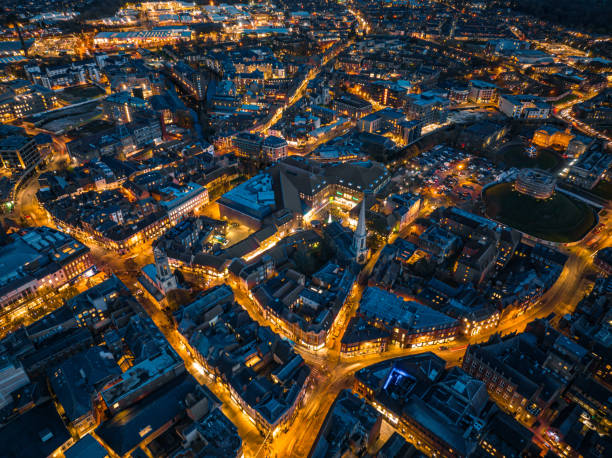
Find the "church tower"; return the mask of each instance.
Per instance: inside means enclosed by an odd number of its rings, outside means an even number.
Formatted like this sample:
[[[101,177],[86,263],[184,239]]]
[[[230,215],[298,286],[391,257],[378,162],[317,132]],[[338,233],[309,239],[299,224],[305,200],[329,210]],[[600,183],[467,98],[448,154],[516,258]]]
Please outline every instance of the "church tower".
[[[362,200],[357,227],[354,233],[353,244],[353,248],[355,255],[355,261],[360,264],[365,264],[367,257],[368,251],[366,242],[367,240],[367,234],[365,216],[366,199],[365,194]]]
[[[158,288],[166,295],[170,290],[177,289],[178,285],[175,277],[170,268],[168,258],[162,250],[156,247],[154,250],[154,259],[156,271],[156,279]]]

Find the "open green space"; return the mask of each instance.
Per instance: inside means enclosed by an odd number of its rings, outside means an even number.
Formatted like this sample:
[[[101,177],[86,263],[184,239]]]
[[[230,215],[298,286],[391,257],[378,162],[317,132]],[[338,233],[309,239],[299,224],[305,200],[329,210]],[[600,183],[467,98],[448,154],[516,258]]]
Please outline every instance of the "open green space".
[[[607,200],[612,200],[612,181],[602,180],[591,190],[592,193],[598,196]]]
[[[515,191],[512,183],[501,183],[488,188],[484,193],[487,215],[496,220],[520,231],[545,240],[561,243],[573,242],[581,239],[593,228],[597,221],[595,213],[590,207],[583,203],[558,192],[549,199],[539,200]]]
[[[65,100],[71,103],[75,103],[103,95],[105,93],[102,89],[97,86],[93,85],[83,85],[81,86],[74,86],[66,88],[58,94],[59,96]]]
[[[549,171],[556,170],[561,165],[562,159],[556,152],[548,149],[538,149],[536,157],[531,158],[526,153],[526,148],[522,145],[512,145],[502,149],[498,154],[498,162],[506,168],[537,168]]]
[[[553,102],[553,105],[558,106],[558,105],[562,105],[573,101],[577,99],[578,97],[579,96],[573,93],[571,93],[566,95],[560,99]]]

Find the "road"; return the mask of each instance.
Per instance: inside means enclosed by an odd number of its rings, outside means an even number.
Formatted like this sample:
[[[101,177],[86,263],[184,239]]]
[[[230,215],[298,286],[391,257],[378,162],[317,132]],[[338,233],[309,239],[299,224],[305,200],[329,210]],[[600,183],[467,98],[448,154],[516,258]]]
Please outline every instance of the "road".
[[[334,399],[342,389],[353,387],[355,372],[365,367],[393,358],[431,351],[447,361],[447,366],[460,365],[466,349],[456,351],[448,350],[441,351],[438,346],[413,349],[394,349],[382,354],[367,355],[351,358],[340,358],[338,353],[339,339],[326,348],[317,352],[312,352],[296,347],[315,374],[314,382],[305,399],[305,406],[300,409],[293,423],[287,430],[274,438],[270,448],[275,452],[272,456],[285,456],[300,457],[307,456],[314,443],[317,434]],[[588,236],[580,245],[569,248],[567,261],[559,277],[553,286],[545,292],[535,305],[524,314],[506,319],[497,328],[468,339],[464,337],[457,340],[455,347],[487,341],[493,335],[497,333],[504,335],[515,332],[522,332],[528,323],[537,318],[546,317],[552,313],[561,316],[572,311],[587,291],[588,285],[587,275],[594,270],[592,263],[593,254],[599,249],[612,244],[612,228],[606,215],[601,222],[606,229],[599,234]],[[361,292],[359,288],[351,300],[358,302]],[[375,261],[374,257],[365,269],[371,268]],[[342,335],[348,322],[348,318],[343,324]],[[595,241],[591,247],[586,244]]]
[[[339,316],[331,337],[324,348],[314,351],[296,345],[295,350],[299,352],[312,370],[312,381],[292,423],[275,435],[270,434],[264,438],[258,431],[251,420],[231,397],[224,386],[211,378],[193,356],[184,339],[178,332],[169,316],[141,293],[137,280],[139,269],[153,260],[150,242],[125,255],[121,255],[94,244],[89,245],[100,269],[115,273],[133,293],[175,350],[185,362],[186,368],[200,383],[208,387],[223,403],[222,411],[236,426],[243,441],[243,448],[245,457],[304,457],[308,455],[326,415],[339,392],[353,386],[355,373],[362,368],[393,358],[431,351],[445,359],[448,366],[460,365],[465,352],[463,345],[486,341],[495,333],[505,334],[522,331],[531,320],[554,313],[561,315],[572,311],[588,287],[587,275],[593,271],[592,256],[599,249],[612,244],[610,220],[607,216],[601,219],[605,229],[600,233],[587,236],[586,240],[576,246],[567,248],[568,259],[556,283],[525,314],[505,318],[497,328],[469,338],[459,338],[455,344],[460,350],[440,350],[440,346],[401,349],[392,347],[388,352],[346,358],[340,356],[340,341],[350,320],[355,314],[364,288],[360,286],[354,288]],[[36,201],[36,179],[20,192],[16,210],[19,215],[32,215],[32,224],[42,224],[45,216]],[[276,332],[282,334],[282,330],[268,322],[257,305],[238,285],[227,279],[235,294],[236,300],[259,324],[269,326]],[[309,81],[316,77],[322,67],[350,44],[350,41],[333,51],[324,62],[306,76],[287,105],[279,110],[261,131],[265,131],[282,116],[284,110],[302,97]],[[378,257],[377,251],[363,268],[366,273],[370,272]],[[362,28],[367,31],[368,25],[360,21]]]

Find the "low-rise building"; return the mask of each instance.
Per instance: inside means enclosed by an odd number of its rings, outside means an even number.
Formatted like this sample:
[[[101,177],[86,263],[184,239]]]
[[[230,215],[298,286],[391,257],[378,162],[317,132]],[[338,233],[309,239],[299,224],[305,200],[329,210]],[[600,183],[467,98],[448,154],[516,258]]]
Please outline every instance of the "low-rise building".
[[[401,297],[376,287],[367,287],[363,294],[357,313],[372,325],[386,331],[390,334],[389,343],[396,345],[401,348],[412,348],[438,344],[443,344],[454,340],[460,331],[460,323],[455,319],[414,301],[406,301]]]
[[[343,390],[335,400],[326,417],[309,454],[309,458],[321,458],[331,456],[342,456],[361,452],[373,445],[379,437],[382,420],[376,409],[366,403],[348,390]]]
[[[550,104],[543,101],[540,97],[527,95],[510,95],[506,94],[499,97],[499,110],[507,116],[515,119],[538,120],[546,119],[550,116],[551,106]]]
[[[178,310],[174,315],[179,332],[186,338],[203,372],[220,381],[227,387],[232,397],[262,433],[266,434],[283,427],[291,422],[304,395],[310,372],[300,355],[296,353],[288,343],[277,336],[269,328],[259,326],[240,305],[235,305],[232,291],[226,284],[207,291],[204,295]]]
[[[365,100],[353,95],[347,94],[333,100],[332,105],[333,110],[353,119],[358,119],[368,114],[372,111],[372,105]]]
[[[268,280],[253,290],[252,294],[255,301],[262,309],[265,318],[281,328],[284,335],[293,341],[310,349],[317,350],[324,346],[333,325],[338,314],[344,305],[355,282],[356,278],[350,270],[331,263],[329,263],[307,280],[304,274],[291,270],[286,271]]]
[[[276,161],[283,158],[287,157],[288,153],[288,145],[286,140],[282,138],[274,136],[267,136],[262,143],[262,152],[265,158],[270,161]]]
[[[27,300],[45,288],[50,289],[59,288],[71,282],[91,268],[93,264],[88,247],[66,234],[47,227],[36,227],[23,230],[5,237],[0,256],[0,263],[5,266],[0,281],[0,306],[6,311],[13,310],[25,304]]]
[[[572,184],[588,189],[593,189],[606,175],[612,163],[612,153],[607,152],[600,143],[595,143],[584,153],[582,154],[574,164],[570,165],[567,177],[567,181]]]
[[[522,169],[518,174],[515,183],[515,189],[521,193],[532,196],[537,199],[547,199],[553,195],[555,188],[556,181],[554,175],[539,169]]]
[[[469,84],[469,93],[468,97],[469,101],[476,103],[489,104],[497,102],[497,98],[498,94],[496,85],[488,82],[477,80],[471,80]]]
[[[515,336],[511,336],[504,339],[494,338],[486,344],[469,345],[462,366],[467,373],[485,382],[490,396],[505,410],[513,414],[521,421],[529,425],[533,424],[539,417],[546,418],[552,405],[559,397],[567,385],[568,380],[559,374],[557,367],[549,365],[552,361],[551,356],[557,351],[544,349],[534,334],[526,332]],[[568,362],[562,363],[561,368],[568,367]]]
[[[462,457],[471,456],[477,448],[481,433],[490,417],[495,414],[495,406],[490,402],[485,383],[469,375],[460,368],[456,367],[446,370],[446,362],[432,353],[427,352],[417,355],[393,359],[367,367],[357,372],[354,391],[371,405],[375,407],[394,428],[401,431],[414,444],[418,444],[418,448],[429,455],[433,453],[451,457]]]

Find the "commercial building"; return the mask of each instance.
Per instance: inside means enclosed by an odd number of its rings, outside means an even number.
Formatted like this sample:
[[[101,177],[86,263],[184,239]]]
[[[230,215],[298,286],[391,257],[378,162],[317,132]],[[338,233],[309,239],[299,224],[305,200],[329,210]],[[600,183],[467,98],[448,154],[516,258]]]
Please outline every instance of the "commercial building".
[[[392,359],[357,371],[354,391],[380,412],[385,419],[397,430],[401,431],[407,439],[428,455],[435,454],[450,457],[472,457],[478,446],[481,432],[496,410],[487,393],[486,385],[457,367],[445,370],[446,362],[432,353],[427,352],[418,355]]]
[[[365,100],[353,95],[347,94],[332,100],[332,108],[333,110],[353,119],[358,119],[372,112],[372,105]]]
[[[412,348],[445,343],[454,340],[458,334],[460,326],[457,320],[421,304],[413,301],[406,301],[401,297],[376,287],[369,287],[364,291],[357,313],[373,326],[387,331],[390,335],[389,342],[401,348]]]
[[[190,41],[193,37],[193,31],[185,27],[179,27],[175,28],[164,28],[149,30],[132,31],[102,32],[97,33],[93,39],[93,45],[101,49],[110,49],[118,47],[131,47],[135,48],[152,46],[157,47],[182,41]]]
[[[514,119],[539,120],[547,119],[550,115],[551,105],[543,101],[540,97],[527,95],[500,95],[498,109],[507,116]]]
[[[291,210],[297,219],[313,219],[315,215],[328,205],[337,205],[349,210],[362,200],[365,192],[376,193],[390,181],[390,174],[382,164],[371,161],[344,163],[320,164],[304,158],[289,157],[277,162],[251,179],[227,192],[218,201],[221,216],[238,221],[256,230],[262,227],[265,219],[270,217],[277,210]]]
[[[469,84],[469,93],[468,97],[469,101],[476,103],[489,104],[497,102],[497,88],[494,84],[483,81],[477,80],[471,80]]]
[[[237,150],[236,152],[239,157],[254,159],[258,159],[261,152],[263,140],[260,135],[247,132],[242,132],[235,135],[232,140],[232,145]]]
[[[547,199],[553,195],[555,188],[556,181],[555,177],[551,174],[539,169],[522,169],[518,174],[515,183],[515,189],[521,193],[532,196],[537,199]]]
[[[156,191],[152,193],[152,197],[157,200],[161,206],[167,213],[171,225],[175,225],[187,216],[202,206],[209,204],[208,190],[204,187],[193,182],[189,182],[181,186],[172,184],[160,188]]]
[[[264,140],[262,144],[262,152],[265,158],[270,161],[276,161],[283,158],[287,157],[288,151],[288,145],[286,140],[282,138],[274,136],[267,136]]]
[[[612,163],[612,153],[606,151],[604,146],[600,143],[593,143],[587,151],[582,154],[574,164],[570,165],[567,177],[568,182],[589,190],[594,188],[606,175]]]
[[[310,349],[317,350],[324,346],[337,316],[344,305],[355,282],[356,278],[349,269],[341,267],[333,263],[329,263],[307,280],[304,274],[291,270],[287,270],[263,283],[251,291],[255,301],[261,308],[265,318],[280,328],[285,336],[298,344]]]
[[[232,291],[227,284],[208,290],[204,295],[178,310],[174,315],[178,330],[188,341],[192,352],[201,366],[203,371],[226,386],[232,398],[264,435],[290,424],[295,415],[297,407],[303,398],[310,373],[310,369],[288,343],[273,333],[269,328],[259,326],[240,305],[235,305]]]
[[[34,138],[19,134],[4,136],[0,135],[0,159],[2,163],[2,167],[11,170],[27,170],[35,166],[39,163],[41,157],[36,142]]]
[[[93,266],[89,248],[66,234],[46,227],[36,227],[22,230],[16,233],[4,237],[0,258],[0,262],[4,267],[0,280],[0,305],[5,311],[21,305],[43,288],[57,289],[74,280]]]

